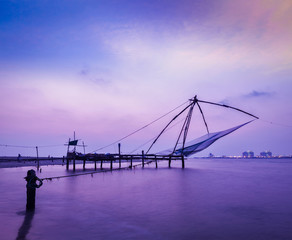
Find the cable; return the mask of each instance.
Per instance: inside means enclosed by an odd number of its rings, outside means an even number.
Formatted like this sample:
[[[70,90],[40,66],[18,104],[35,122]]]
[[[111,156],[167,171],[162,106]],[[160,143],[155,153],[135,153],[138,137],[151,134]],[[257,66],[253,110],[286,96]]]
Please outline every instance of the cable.
[[[84,173],[76,174],[66,175],[51,177],[43,178],[40,180],[44,181],[42,180],[47,180],[52,181],[54,179],[66,178],[71,177],[75,177],[83,175],[87,175],[91,174],[92,175],[96,173],[101,173],[115,171],[119,170],[130,169],[131,167],[131,166],[127,166],[127,167],[118,168],[114,169],[103,169],[96,171]],[[132,168],[134,168],[138,166],[142,165],[142,163],[138,163],[140,164],[133,165]]]
[[[37,148],[47,147],[51,147],[64,146],[62,145],[51,145],[37,146],[27,146],[13,145],[4,144],[0,144],[0,146],[9,147],[24,148],[34,148],[39,147]]]
[[[165,114],[149,123],[135,131],[117,140],[112,143],[102,147],[98,149],[91,152],[91,153],[96,152],[103,149],[113,145],[120,142],[121,141],[125,139],[142,130],[150,125],[154,123],[171,113],[185,104],[189,102],[187,101],[177,107],[173,109]]]
[[[279,126],[292,128],[292,126],[291,125],[287,125],[280,123],[273,122],[265,120],[260,119],[260,121],[268,123],[274,125],[278,125]]]
[[[256,116],[240,109],[238,108],[233,107],[225,104],[220,104],[207,101],[199,100],[197,101],[200,102],[210,104],[219,106],[233,109],[241,112],[253,117],[257,119],[258,119],[260,118]]]
[[[0,146],[9,147],[23,148],[35,148],[35,146],[26,146],[12,145],[4,144],[0,144]]]
[[[157,137],[154,137],[152,138],[138,147],[129,153],[131,154],[147,144],[155,139]],[[164,132],[166,132],[173,128],[184,120],[185,119],[181,119],[181,120],[177,122],[177,123],[170,127]]]

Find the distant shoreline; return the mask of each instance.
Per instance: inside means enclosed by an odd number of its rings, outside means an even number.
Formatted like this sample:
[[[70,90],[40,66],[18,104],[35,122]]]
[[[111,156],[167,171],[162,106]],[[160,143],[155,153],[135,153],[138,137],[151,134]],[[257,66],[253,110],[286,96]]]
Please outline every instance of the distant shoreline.
[[[8,168],[21,167],[32,166],[36,167],[37,165],[37,158],[33,157],[19,157],[21,158],[15,157],[0,157],[0,168]],[[47,158],[41,157],[43,158],[39,158],[39,166],[52,165],[62,165],[66,164],[66,158],[60,157],[51,158],[45,157]]]
[[[24,167],[28,166],[37,167],[37,161],[39,161],[39,166],[54,165],[65,165],[66,163],[66,157],[39,157],[39,160],[35,157],[22,157],[0,156],[0,168],[7,168]],[[292,156],[277,156],[265,158],[263,157],[252,157],[254,158],[238,157],[223,156],[219,157],[192,157],[192,159],[241,159],[252,160],[256,159],[256,160],[260,159],[264,160],[275,159],[292,159]],[[82,160],[76,160],[76,163],[82,163]]]

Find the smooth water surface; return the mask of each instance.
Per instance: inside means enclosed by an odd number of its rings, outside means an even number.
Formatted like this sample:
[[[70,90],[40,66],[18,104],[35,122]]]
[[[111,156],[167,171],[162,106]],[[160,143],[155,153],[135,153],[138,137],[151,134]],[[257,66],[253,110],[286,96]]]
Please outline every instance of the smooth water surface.
[[[292,159],[260,159],[256,160],[238,159],[188,159],[186,163],[186,169],[181,169],[181,162],[172,163],[172,168],[168,168],[166,163],[159,163],[159,167],[155,170],[155,164],[147,166],[143,169],[139,167],[132,170],[124,170],[45,181],[43,186],[37,192],[35,212],[29,214],[25,213],[26,195],[25,182],[23,178],[31,167],[0,169],[0,225],[1,239],[37,239],[41,240],[54,239],[163,239],[206,239],[211,240],[230,239],[253,239],[257,240],[292,239]],[[72,174],[72,171],[66,171],[65,166],[45,166],[37,175],[41,178]],[[83,172],[80,164],[76,173]]]

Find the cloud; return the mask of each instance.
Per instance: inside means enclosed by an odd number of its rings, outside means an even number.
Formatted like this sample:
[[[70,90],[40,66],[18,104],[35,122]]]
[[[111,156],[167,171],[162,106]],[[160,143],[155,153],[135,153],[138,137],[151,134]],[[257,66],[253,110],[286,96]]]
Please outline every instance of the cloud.
[[[273,92],[258,91],[254,90],[248,94],[247,94],[243,96],[247,98],[254,97],[270,97],[276,94]]]
[[[111,82],[106,76],[100,76],[105,74],[100,73],[95,73],[97,72],[93,70],[88,68],[89,67],[85,67],[79,71],[79,75],[84,79],[93,83],[97,85],[104,86],[110,84]]]

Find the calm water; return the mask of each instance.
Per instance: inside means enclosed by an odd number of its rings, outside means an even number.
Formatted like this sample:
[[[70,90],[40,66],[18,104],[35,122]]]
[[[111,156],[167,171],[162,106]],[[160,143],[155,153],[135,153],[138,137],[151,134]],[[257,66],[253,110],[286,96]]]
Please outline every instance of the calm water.
[[[206,239],[211,240],[230,239],[261,239],[265,240],[276,239],[292,239],[292,160],[287,159],[277,160],[229,160],[225,159],[213,160],[194,159],[186,161],[186,169],[182,170],[180,162],[174,163],[171,169],[167,168],[167,163],[159,163],[158,169],[151,165],[141,169],[117,171],[62,179],[45,182],[43,186],[37,190],[36,209],[35,213],[30,215],[25,214],[26,193],[24,177],[29,167],[5,169],[0,169],[0,239],[22,239],[26,234],[26,239],[127,239]],[[42,173],[37,174],[42,178],[68,174],[63,166],[42,167]]]

